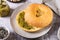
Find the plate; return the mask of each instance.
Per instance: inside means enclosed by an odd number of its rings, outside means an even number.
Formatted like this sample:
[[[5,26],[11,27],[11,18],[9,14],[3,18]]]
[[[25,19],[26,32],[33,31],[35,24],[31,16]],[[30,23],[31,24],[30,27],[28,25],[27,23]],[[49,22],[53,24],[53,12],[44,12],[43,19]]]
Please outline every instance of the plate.
[[[59,40],[60,40],[60,27],[58,30],[57,36]]]
[[[23,30],[19,27],[18,26],[16,22],[16,16],[19,12],[20,11],[24,9],[30,4],[32,3],[25,3],[25,4],[20,6],[16,8],[14,12],[12,14],[10,19],[11,25],[15,32],[20,35],[27,38],[36,38],[44,35],[50,30],[52,26],[46,27],[46,28],[39,31],[38,32],[30,33]]]

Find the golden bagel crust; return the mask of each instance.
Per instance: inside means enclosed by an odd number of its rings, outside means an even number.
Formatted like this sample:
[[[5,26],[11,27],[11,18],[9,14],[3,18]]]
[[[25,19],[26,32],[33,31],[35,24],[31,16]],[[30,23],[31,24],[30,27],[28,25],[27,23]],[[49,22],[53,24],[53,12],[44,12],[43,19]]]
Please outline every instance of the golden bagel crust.
[[[53,18],[53,13],[49,7],[43,4],[32,4],[28,6],[25,11],[25,17],[24,15],[25,20],[28,24],[33,26],[34,27],[41,28],[42,29],[46,27],[52,22]],[[39,10],[40,16],[38,17],[36,17],[37,11],[38,10]]]

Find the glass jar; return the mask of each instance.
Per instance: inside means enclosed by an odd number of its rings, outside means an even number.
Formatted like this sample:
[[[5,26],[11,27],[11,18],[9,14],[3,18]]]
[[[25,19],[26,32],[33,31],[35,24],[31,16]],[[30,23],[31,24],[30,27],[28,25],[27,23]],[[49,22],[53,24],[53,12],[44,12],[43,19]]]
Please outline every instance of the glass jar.
[[[8,16],[8,15],[10,11],[10,9],[8,5],[4,0],[0,0],[0,17]]]

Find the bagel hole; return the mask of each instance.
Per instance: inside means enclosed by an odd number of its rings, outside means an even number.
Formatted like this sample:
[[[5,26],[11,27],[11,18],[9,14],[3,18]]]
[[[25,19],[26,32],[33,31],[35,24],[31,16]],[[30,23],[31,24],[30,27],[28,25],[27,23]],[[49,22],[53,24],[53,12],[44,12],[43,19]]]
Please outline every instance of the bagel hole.
[[[37,12],[36,17],[38,17],[42,14],[40,14],[41,12],[39,8],[36,12],[36,14]]]

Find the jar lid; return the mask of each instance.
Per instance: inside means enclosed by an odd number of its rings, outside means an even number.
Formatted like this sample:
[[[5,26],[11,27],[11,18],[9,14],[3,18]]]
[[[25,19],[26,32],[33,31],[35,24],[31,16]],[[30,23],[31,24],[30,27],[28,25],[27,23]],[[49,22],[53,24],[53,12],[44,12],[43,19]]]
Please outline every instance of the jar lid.
[[[7,1],[15,3],[18,3],[22,1],[23,0],[7,0]]]

